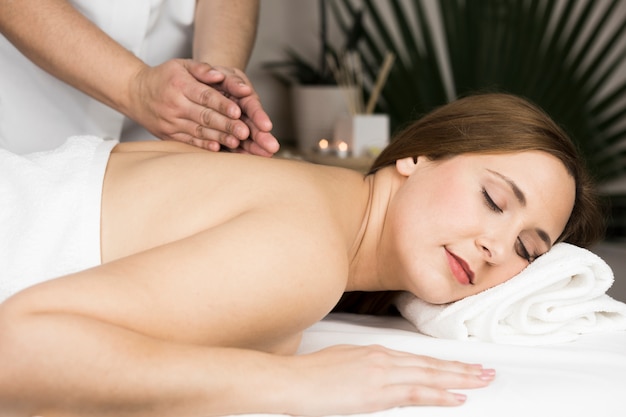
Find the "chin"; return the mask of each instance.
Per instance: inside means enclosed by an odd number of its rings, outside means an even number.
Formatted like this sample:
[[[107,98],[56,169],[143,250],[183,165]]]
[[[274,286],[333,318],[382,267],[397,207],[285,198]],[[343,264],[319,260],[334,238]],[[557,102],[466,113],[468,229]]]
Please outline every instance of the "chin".
[[[460,286],[453,277],[435,270],[425,275],[414,274],[410,287],[405,289],[421,300],[428,303],[437,305],[448,304],[466,297],[471,294],[466,293],[470,289],[464,287],[460,288]]]
[[[438,305],[447,304],[458,300],[464,297],[452,297],[451,295],[439,294],[429,294],[425,296],[415,295],[422,300],[422,301],[432,304]]]
[[[446,300],[440,299],[436,299],[432,300],[423,300],[431,304],[436,305],[443,305],[451,303],[458,300],[454,300],[444,299]]]

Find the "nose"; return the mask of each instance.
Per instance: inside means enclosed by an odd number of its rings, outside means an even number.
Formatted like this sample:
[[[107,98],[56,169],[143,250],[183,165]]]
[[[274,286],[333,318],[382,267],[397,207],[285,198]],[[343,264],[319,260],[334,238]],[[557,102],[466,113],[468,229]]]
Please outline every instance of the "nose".
[[[475,243],[477,247],[482,254],[484,260],[491,264],[500,264],[506,261],[513,254],[518,233],[517,233],[512,225],[508,225],[497,229],[492,229],[488,232],[483,234],[476,238]]]

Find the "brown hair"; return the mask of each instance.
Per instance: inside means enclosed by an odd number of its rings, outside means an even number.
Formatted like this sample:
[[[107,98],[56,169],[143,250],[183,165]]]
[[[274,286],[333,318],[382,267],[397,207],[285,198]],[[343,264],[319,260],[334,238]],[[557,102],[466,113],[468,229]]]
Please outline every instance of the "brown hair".
[[[412,123],[398,134],[373,163],[368,175],[386,166],[394,165],[397,160],[408,157],[426,156],[430,159],[435,160],[465,153],[482,153],[495,154],[537,150],[551,154],[560,160],[575,180],[576,192],[573,210],[563,232],[558,240],[584,247],[588,247],[602,238],[605,230],[604,218],[600,202],[585,164],[576,147],[564,131],[543,111],[525,99],[507,94],[480,94],[466,97],[444,105]],[[345,293],[335,310],[376,314],[388,314],[395,292],[371,293]]]

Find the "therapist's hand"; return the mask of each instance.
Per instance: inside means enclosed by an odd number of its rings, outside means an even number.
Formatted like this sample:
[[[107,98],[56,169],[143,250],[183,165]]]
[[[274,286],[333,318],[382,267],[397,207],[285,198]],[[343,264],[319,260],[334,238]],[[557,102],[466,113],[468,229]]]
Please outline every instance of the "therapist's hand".
[[[271,133],[272,123],[260,104],[260,100],[244,74],[240,71],[221,67],[218,69],[197,61],[174,59],[155,67],[144,67],[136,75],[130,85],[130,105],[126,112],[132,118],[156,136],[165,140],[176,140],[214,151],[220,150],[220,144],[231,149],[269,157],[279,149],[278,142]]]
[[[279,144],[277,140],[271,133],[272,127],[272,123],[269,117],[263,108],[259,98],[247,76],[240,69],[220,66],[213,67],[224,75],[224,80],[219,83],[214,83],[210,85],[216,89],[236,103],[242,112],[240,120],[244,121],[249,129],[249,137],[239,143],[238,151],[257,155],[270,156],[279,150]],[[201,73],[198,78],[201,79]]]

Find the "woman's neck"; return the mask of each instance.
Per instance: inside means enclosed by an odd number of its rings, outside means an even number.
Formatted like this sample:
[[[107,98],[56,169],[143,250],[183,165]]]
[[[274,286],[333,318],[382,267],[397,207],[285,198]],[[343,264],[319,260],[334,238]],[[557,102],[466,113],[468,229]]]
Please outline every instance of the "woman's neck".
[[[381,238],[388,207],[396,191],[402,183],[402,179],[397,173],[394,167],[386,167],[367,177],[366,181],[369,188],[369,197],[359,232],[356,237],[349,254],[350,258],[350,265],[348,281],[346,291],[380,291],[397,289],[382,276],[380,245]]]

